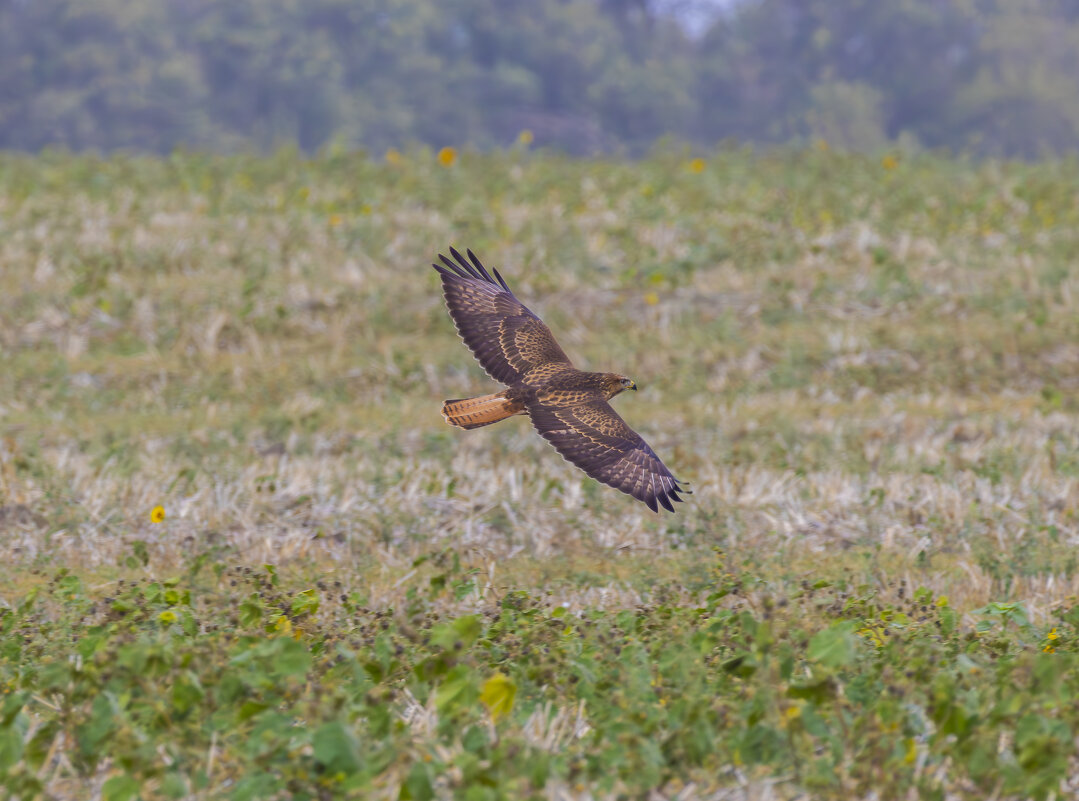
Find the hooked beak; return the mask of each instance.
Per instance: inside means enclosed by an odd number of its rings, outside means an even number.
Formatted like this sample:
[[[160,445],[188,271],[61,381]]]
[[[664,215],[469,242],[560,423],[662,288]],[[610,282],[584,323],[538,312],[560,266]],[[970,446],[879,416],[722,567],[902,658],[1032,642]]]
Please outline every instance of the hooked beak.
[[[631,381],[628,387],[628,389],[630,389],[636,391],[638,390],[638,387],[636,383],[637,382]]]

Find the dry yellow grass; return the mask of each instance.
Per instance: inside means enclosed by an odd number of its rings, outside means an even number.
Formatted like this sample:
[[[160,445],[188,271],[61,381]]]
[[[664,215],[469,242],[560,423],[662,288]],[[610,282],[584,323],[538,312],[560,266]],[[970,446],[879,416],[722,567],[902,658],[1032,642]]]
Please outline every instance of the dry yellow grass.
[[[1079,380],[1079,278],[1064,250],[1075,243],[1076,202],[1050,167],[962,167],[930,160],[874,176],[874,163],[827,154],[798,160],[719,156],[702,175],[661,159],[639,165],[586,165],[517,156],[472,162],[449,175],[411,155],[396,169],[365,161],[303,162],[283,153],[275,163],[195,158],[153,162],[6,158],[0,191],[4,377],[0,407],[4,563],[116,565],[135,538],[147,541],[156,565],[219,544],[251,563],[305,561],[393,570],[421,550],[450,544],[487,561],[582,552],[598,560],[717,543],[740,553],[777,554],[792,565],[868,548],[882,564],[919,565],[923,581],[968,606],[1017,591],[1043,608],[1077,592],[1073,566],[1059,555],[1076,545],[1079,500],[1075,395]],[[676,517],[657,517],[575,473],[518,420],[466,436],[443,427],[438,402],[490,386],[452,332],[427,262],[450,243],[476,247],[549,322],[569,351],[587,365],[630,372],[644,390],[618,407],[675,467],[695,480],[698,494]],[[1026,548],[1031,570],[997,581],[992,568]],[[169,511],[165,524],[152,526],[148,511],[159,502]]]

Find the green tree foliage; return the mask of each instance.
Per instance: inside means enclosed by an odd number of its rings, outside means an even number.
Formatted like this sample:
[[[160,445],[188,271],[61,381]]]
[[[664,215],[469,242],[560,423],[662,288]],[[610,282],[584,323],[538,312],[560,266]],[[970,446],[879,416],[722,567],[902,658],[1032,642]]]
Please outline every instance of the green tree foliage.
[[[839,147],[875,151],[896,140],[981,154],[1029,157],[1072,150],[1079,144],[1079,11],[1066,0],[754,0],[708,16],[703,0],[569,0],[547,3],[461,0],[0,0],[0,147],[34,150],[41,148],[167,150],[180,146],[221,150],[268,149],[290,142],[309,152],[332,142],[378,149],[407,144],[505,146],[528,128],[538,143],[576,153],[644,151],[665,134],[707,145],[726,138],[768,143],[824,139]]]
[[[168,147],[177,142],[212,144],[209,116],[205,108],[210,93],[196,55],[182,45],[167,5],[139,0],[96,0],[92,4],[65,0],[9,0],[0,6],[0,146],[33,149],[50,144],[61,144],[75,149]]]

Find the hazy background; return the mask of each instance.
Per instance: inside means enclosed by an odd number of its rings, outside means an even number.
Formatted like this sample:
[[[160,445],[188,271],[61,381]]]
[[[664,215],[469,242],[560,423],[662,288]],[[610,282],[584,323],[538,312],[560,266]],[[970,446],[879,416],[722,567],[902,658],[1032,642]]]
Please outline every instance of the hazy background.
[[[726,139],[757,143],[802,143],[820,138],[838,147],[870,151],[892,145],[1024,158],[1075,151],[1079,141],[1079,3],[1071,0],[574,0],[543,2],[487,0],[0,0],[0,148],[35,150],[50,146],[167,152],[179,146],[217,151],[264,150],[294,142],[307,152],[332,144],[380,151],[412,144],[485,148],[510,145],[526,129],[537,144],[580,154],[640,154],[665,135],[707,147]]]

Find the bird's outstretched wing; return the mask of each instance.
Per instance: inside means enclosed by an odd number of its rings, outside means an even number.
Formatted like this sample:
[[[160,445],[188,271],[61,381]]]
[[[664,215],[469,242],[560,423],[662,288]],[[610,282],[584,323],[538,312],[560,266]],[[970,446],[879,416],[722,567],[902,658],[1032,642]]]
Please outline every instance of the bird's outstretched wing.
[[[493,278],[469,249],[467,261],[456,249],[450,248],[454,261],[440,254],[441,264],[431,265],[440,273],[447,307],[460,335],[482,366],[491,377],[506,384],[518,383],[534,367],[554,362],[570,365],[570,360],[557,343],[549,328],[514,296],[496,269]]]
[[[563,457],[593,478],[641,500],[654,512],[660,505],[673,512],[671,501],[682,501],[679,492],[688,492],[656,455],[649,445],[614,410],[606,401],[597,400],[570,407],[558,407],[538,403],[530,405],[527,410],[537,431],[555,447]]]

